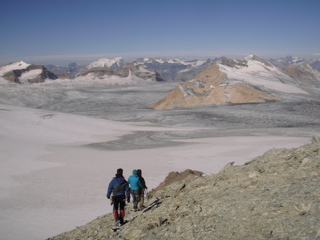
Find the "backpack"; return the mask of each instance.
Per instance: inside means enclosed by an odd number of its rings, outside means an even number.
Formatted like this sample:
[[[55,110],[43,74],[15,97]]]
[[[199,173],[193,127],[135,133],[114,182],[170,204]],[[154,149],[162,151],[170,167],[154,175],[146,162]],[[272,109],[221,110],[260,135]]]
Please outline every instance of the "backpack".
[[[144,178],[143,177],[139,177],[139,181],[138,185],[139,183],[139,188],[142,189],[146,189],[147,188],[145,182]]]
[[[114,196],[122,190],[123,190],[125,186],[127,183],[127,181],[125,181],[121,184],[117,184],[113,189],[113,191],[112,191]]]

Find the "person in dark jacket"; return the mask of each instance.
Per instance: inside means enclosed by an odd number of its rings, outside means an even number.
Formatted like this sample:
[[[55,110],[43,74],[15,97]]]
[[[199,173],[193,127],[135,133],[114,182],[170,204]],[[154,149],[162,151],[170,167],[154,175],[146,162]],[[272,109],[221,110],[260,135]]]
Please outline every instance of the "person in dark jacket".
[[[142,172],[141,169],[137,169],[137,176],[139,177],[139,181],[140,195],[140,201],[138,206],[140,210],[141,209],[145,207],[144,204],[144,195],[146,191],[147,193],[147,188],[145,180],[142,176]]]
[[[127,199],[128,204],[130,201],[130,190],[128,182],[127,182],[123,176],[123,170],[119,167],[115,176],[111,181],[109,184],[107,193],[107,197],[109,200],[111,196],[112,197],[111,201],[113,205],[113,215],[115,219],[115,226],[118,226],[124,224],[125,210],[125,200]],[[120,212],[118,211],[120,208]]]
[[[133,200],[133,205],[134,211],[137,211],[138,209],[138,204],[140,201],[140,192],[139,181],[139,177],[137,175],[137,171],[133,169],[132,174],[128,179],[128,183],[130,184],[131,193]]]

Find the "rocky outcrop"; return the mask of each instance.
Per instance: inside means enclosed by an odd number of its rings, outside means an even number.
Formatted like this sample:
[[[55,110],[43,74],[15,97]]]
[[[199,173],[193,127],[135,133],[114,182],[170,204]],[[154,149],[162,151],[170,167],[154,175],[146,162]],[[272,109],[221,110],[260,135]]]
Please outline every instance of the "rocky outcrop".
[[[31,83],[36,83],[43,82],[47,79],[54,80],[58,78],[58,76],[51,72],[47,70],[44,66],[40,65],[35,65],[31,64],[27,69],[27,71],[31,71],[34,70],[39,69],[41,70],[41,74],[32,79],[27,80]]]
[[[273,149],[241,166],[235,166],[232,162],[228,164],[217,174],[207,176],[190,174],[179,181],[173,181],[157,191],[153,195],[147,202],[146,208],[141,211],[133,212],[131,205],[127,206],[126,224],[116,231],[111,230],[114,221],[111,213],[100,217],[90,223],[48,239],[93,239],[97,240],[118,239],[232,239],[267,239],[271,240],[282,239],[295,239],[316,240],[320,239],[320,190],[319,186],[320,178],[320,144],[319,139],[315,137],[312,143],[293,149]]]
[[[44,66],[32,64],[25,68],[26,69],[21,69],[13,70],[6,72],[3,76],[3,78],[9,81],[17,83],[29,82],[30,83],[39,83],[43,82],[47,79],[54,80],[58,78],[58,76],[51,72],[47,70]]]
[[[166,96],[164,98],[153,104],[149,105],[149,107],[158,110],[170,109],[180,107],[188,107],[204,105],[235,103],[256,103],[270,101],[277,101],[281,99],[249,86],[242,83],[229,84],[223,82],[227,77],[227,75],[219,70],[218,64],[214,63],[201,73],[198,74],[193,80],[182,83]]]
[[[319,87],[320,85],[320,72],[314,69],[312,69],[312,67],[306,63],[303,64],[299,66],[289,65],[290,66],[283,67],[283,70],[291,77],[297,81],[304,83],[308,85],[313,85]]]
[[[151,197],[154,195],[159,191],[171,184],[184,180],[191,180],[197,177],[204,176],[204,173],[199,171],[196,171],[188,169],[184,171],[179,173],[180,172],[170,172],[163,182],[159,184],[159,186],[149,192],[149,196]]]
[[[240,66],[248,67],[248,64],[246,60],[242,60],[228,59],[223,59],[219,62],[224,65],[232,68],[238,68]]]

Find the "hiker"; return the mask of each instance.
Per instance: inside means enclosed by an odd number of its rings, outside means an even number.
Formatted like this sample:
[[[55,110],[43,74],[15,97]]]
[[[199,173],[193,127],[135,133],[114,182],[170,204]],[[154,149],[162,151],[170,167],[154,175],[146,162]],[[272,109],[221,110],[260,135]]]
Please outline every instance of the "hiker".
[[[133,170],[132,173],[132,175],[128,178],[128,182],[130,186],[132,198],[133,200],[133,205],[134,211],[137,211],[138,209],[138,204],[140,201],[140,192],[139,181],[139,177],[137,175],[137,170]]]
[[[139,177],[139,181],[140,195],[139,209],[141,209],[145,207],[144,204],[144,195],[146,191],[147,193],[147,188],[145,180],[142,176],[142,172],[141,169],[137,169],[137,176]]]
[[[113,215],[115,219],[115,226],[119,226],[123,224],[124,224],[125,210],[125,201],[126,199],[129,204],[130,200],[130,190],[128,182],[127,182],[123,176],[123,169],[119,168],[115,176],[111,181],[109,184],[107,194],[107,198],[110,199],[112,193],[111,205],[112,203],[113,205]],[[117,211],[120,209],[120,212]]]

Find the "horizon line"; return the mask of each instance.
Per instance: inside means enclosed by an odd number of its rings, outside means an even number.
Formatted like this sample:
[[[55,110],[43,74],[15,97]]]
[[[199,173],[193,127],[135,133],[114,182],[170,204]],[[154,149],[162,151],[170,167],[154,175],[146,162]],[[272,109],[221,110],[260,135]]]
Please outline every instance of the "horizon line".
[[[225,54],[219,53],[215,53],[196,51],[180,51],[174,52],[138,52],[116,53],[110,53],[88,54],[71,54],[49,55],[28,56],[22,57],[16,57],[14,61],[12,55],[10,58],[8,55],[8,60],[0,59],[0,65],[18,61],[33,62],[48,62],[46,63],[55,62],[87,62],[94,61],[101,58],[113,58],[120,57],[124,59],[134,59],[146,57],[149,58],[178,58],[195,59],[199,58],[203,59],[225,57],[230,57],[234,58],[241,57],[245,57],[249,55],[256,55],[261,57],[265,57],[269,56],[268,58],[278,57],[293,56],[305,58],[320,57],[320,53],[304,54],[283,54],[279,53],[257,54],[238,52],[226,52]]]

